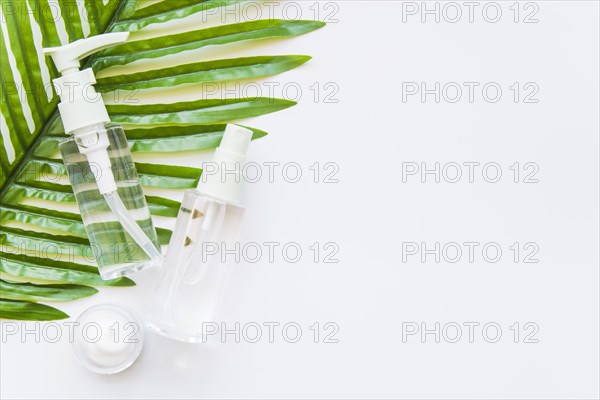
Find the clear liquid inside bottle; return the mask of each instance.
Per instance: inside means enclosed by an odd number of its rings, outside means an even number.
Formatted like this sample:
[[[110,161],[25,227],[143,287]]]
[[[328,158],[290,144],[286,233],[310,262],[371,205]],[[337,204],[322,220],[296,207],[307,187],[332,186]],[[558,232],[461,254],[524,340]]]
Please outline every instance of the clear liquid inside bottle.
[[[100,274],[103,279],[113,279],[155,264],[125,230],[114,215],[100,192],[92,169],[98,167],[89,163],[85,155],[80,153],[75,138],[71,137],[59,144],[59,146],[80,211],[93,252],[97,262]],[[160,248],[147,203],[145,199],[123,129],[117,125],[109,125],[105,127],[109,142],[108,152],[111,162],[111,169],[117,185],[117,191],[127,210],[156,247]]]

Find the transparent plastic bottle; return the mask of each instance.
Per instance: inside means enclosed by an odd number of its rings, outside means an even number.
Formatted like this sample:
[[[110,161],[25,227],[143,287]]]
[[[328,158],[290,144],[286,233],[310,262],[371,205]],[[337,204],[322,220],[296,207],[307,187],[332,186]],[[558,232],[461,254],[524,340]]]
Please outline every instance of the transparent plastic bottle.
[[[198,342],[202,341],[203,324],[214,321],[216,307],[230,268],[227,264],[222,262],[219,249],[235,240],[245,209],[204,195],[197,191],[186,191],[177,219],[176,228],[172,237],[148,318],[148,325],[150,329],[163,335],[186,342]]]
[[[129,32],[119,32],[88,37],[62,46],[44,49],[44,53],[51,56],[61,76],[53,80],[54,87],[61,100],[58,107],[65,131],[70,137],[59,145],[67,171],[98,266],[102,279],[112,279],[162,261],[162,256],[147,204],[141,188],[123,129],[117,125],[112,125],[103,99],[94,89],[95,76],[91,67],[80,71],[80,60],[100,50],[127,41]]]
[[[89,162],[85,154],[81,153],[77,141],[77,136],[72,136],[59,144],[59,146],[80,211],[84,225],[98,265],[99,271],[103,279],[112,279],[142,269],[155,263],[124,228],[122,224],[110,208],[105,198],[99,191],[96,175],[107,171],[97,171],[101,166]],[[111,169],[117,188],[117,192],[128,212],[156,248],[160,248],[149,210],[122,127],[108,124],[104,127],[108,141],[107,153],[110,159]]]
[[[155,332],[174,339],[187,342],[199,342],[203,340],[205,323],[214,322],[215,313],[221,292],[229,272],[229,267],[223,260],[221,251],[224,247],[233,248],[232,243],[236,240],[245,209],[239,203],[242,180],[241,172],[246,152],[252,136],[252,131],[235,125],[228,125],[213,162],[219,171],[226,171],[226,175],[217,173],[203,178],[199,184],[199,189],[186,192],[184,196],[162,270],[146,321],[149,328]]]

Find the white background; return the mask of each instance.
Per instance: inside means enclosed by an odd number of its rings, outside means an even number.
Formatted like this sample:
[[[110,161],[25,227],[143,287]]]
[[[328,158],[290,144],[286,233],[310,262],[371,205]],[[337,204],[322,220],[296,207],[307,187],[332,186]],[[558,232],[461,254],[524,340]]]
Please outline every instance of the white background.
[[[1,398],[31,398],[374,397],[385,398],[599,398],[598,295],[598,231],[599,35],[597,2],[538,1],[537,23],[513,22],[512,2],[500,2],[503,13],[499,23],[485,22],[479,6],[470,24],[465,14],[459,23],[420,21],[419,14],[402,23],[402,2],[338,1],[337,22],[303,37],[260,44],[230,46],[231,51],[198,50],[184,56],[191,58],[248,54],[311,54],[314,58],[308,64],[276,77],[271,82],[297,82],[304,91],[297,107],[243,123],[269,131],[270,135],[251,145],[250,161],[296,162],[303,167],[303,179],[293,185],[277,174],[274,183],[248,184],[244,199],[248,207],[241,242],[298,242],[306,253],[298,264],[262,261],[235,265],[220,308],[220,317],[230,323],[297,322],[304,330],[300,342],[290,345],[276,329],[275,342],[235,343],[233,338],[196,345],[182,344],[148,333],[143,353],[132,368],[117,376],[97,376],[77,366],[66,339],[55,344],[10,337],[1,346]],[[504,252],[497,264],[484,261],[479,247],[471,264],[465,253],[458,263],[421,261],[418,255],[402,260],[402,242],[433,243],[496,242]],[[498,183],[487,183],[478,168],[472,184],[465,175],[459,183],[435,182],[430,174],[424,184],[418,175],[401,180],[403,163],[497,162],[504,173]],[[465,91],[457,103],[414,96],[402,102],[402,82],[426,82],[431,89],[436,82],[497,82],[504,91],[498,103],[483,100],[480,85],[471,104]],[[144,315],[158,271],[145,271],[135,276],[137,287],[102,289],[100,295],[60,306],[74,317],[91,305],[106,302],[125,303]],[[459,343],[414,335],[402,341],[403,322],[435,324],[478,322],[472,344],[465,326]],[[308,246],[315,242],[339,244],[338,264],[314,263]],[[339,164],[338,183],[314,183],[310,166],[317,162]],[[312,323],[337,323],[339,343],[313,343]],[[513,183],[513,163],[539,165],[538,183]],[[511,244],[537,243],[539,263],[514,262]],[[512,83],[537,83],[536,103],[513,102]],[[338,103],[315,102],[310,86],[336,83]],[[480,326],[493,321],[503,329],[498,343],[487,343]],[[536,343],[523,343],[526,322],[537,324]],[[518,321],[522,333],[517,344],[509,327]],[[314,18],[308,1],[302,4],[305,19]],[[171,25],[189,28],[193,17]]]

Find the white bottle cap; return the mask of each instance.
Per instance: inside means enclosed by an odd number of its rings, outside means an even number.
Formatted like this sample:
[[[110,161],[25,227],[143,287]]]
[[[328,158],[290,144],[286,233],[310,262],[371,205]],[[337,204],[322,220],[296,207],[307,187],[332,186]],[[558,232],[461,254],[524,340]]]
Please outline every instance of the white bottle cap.
[[[238,204],[241,199],[241,191],[243,184],[244,178],[242,174],[244,166],[246,155],[253,133],[251,130],[234,124],[228,124],[226,128],[219,147],[215,150],[215,154],[212,162],[205,162],[203,165],[203,170],[198,187],[198,191],[202,193],[229,203]]]
[[[142,322],[132,310],[116,304],[101,304],[89,308],[82,313],[77,320],[78,331],[72,344],[77,361],[85,368],[93,372],[101,374],[113,374],[121,372],[133,364],[139,355],[143,346],[144,338],[144,330]]]

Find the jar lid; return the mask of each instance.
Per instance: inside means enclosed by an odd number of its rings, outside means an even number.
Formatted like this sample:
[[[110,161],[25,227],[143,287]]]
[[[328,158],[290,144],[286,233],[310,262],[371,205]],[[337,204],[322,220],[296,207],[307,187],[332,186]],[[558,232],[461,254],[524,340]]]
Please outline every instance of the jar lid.
[[[141,352],[144,340],[144,332],[143,325],[139,317],[129,308],[115,304],[101,304],[89,308],[82,313],[77,320],[78,334],[74,337],[73,348],[77,361],[85,368],[93,372],[101,374],[115,374],[123,371],[133,364]]]

